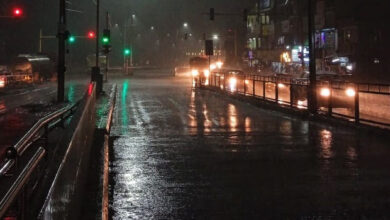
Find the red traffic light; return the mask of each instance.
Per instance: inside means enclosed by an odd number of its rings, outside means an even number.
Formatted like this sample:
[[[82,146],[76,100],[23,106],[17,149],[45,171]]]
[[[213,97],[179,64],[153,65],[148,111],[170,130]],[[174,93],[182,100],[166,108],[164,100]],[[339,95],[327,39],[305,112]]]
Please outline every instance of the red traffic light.
[[[20,8],[14,8],[12,12],[13,14],[13,16],[18,17],[22,16],[23,12],[24,11]]]
[[[89,31],[87,36],[89,37],[87,38],[91,38],[91,39],[96,37],[96,35],[94,31]]]

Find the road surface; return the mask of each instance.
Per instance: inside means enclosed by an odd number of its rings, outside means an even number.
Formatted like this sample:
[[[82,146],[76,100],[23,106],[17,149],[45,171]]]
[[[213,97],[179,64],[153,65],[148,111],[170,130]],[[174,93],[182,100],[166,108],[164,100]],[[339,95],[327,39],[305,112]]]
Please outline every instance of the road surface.
[[[189,79],[168,77],[150,78],[134,77],[113,80],[118,84],[118,93],[112,135],[114,137],[111,169],[112,211],[113,219],[283,219],[287,217],[305,219],[359,218],[363,217],[372,218],[389,217],[390,199],[390,155],[389,138],[382,136],[307,121],[277,112],[268,111],[209,91],[195,91],[190,88],[191,84]]]

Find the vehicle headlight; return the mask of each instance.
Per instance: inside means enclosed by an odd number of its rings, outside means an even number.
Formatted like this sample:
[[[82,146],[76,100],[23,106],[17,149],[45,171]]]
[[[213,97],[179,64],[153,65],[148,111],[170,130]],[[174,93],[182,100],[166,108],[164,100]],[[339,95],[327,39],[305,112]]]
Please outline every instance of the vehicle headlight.
[[[349,97],[353,97],[357,94],[356,93],[355,89],[351,88],[347,88],[345,91],[345,94]]]
[[[210,71],[206,69],[204,71],[204,75],[205,77],[209,77],[210,73]]]
[[[329,97],[331,93],[330,89],[328,88],[321,88],[320,93],[321,96],[325,97]]]
[[[197,70],[192,70],[192,76],[198,76],[199,75],[199,71]]]

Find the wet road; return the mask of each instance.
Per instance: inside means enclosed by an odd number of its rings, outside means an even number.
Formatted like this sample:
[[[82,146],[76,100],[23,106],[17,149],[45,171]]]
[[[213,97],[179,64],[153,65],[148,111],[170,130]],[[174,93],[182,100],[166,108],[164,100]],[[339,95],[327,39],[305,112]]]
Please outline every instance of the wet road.
[[[367,133],[305,121],[281,113],[268,111],[209,91],[192,91],[189,79],[167,78],[131,78],[118,80],[118,94],[112,136],[114,136],[111,174],[112,182],[112,206],[114,219],[268,219],[292,217],[307,219],[358,218],[362,217],[377,218],[388,216],[390,205],[390,153],[389,138]]]

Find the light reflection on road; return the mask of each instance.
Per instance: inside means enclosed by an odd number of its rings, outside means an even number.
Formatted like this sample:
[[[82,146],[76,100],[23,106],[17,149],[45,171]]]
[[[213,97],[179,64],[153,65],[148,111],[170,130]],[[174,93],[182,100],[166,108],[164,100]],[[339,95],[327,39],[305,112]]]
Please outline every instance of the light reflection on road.
[[[113,136],[120,136],[114,142],[114,158],[111,174],[113,178],[113,201],[114,219],[232,219],[284,219],[283,215],[290,215],[291,220],[307,216],[348,216],[355,213],[386,213],[390,189],[389,157],[388,138],[373,138],[355,133],[350,130],[304,121],[280,113],[268,111],[217,95],[208,91],[195,91],[191,89],[191,81],[184,83],[176,79],[132,79],[131,88],[122,82],[121,102],[115,113],[119,118],[113,128]]]

